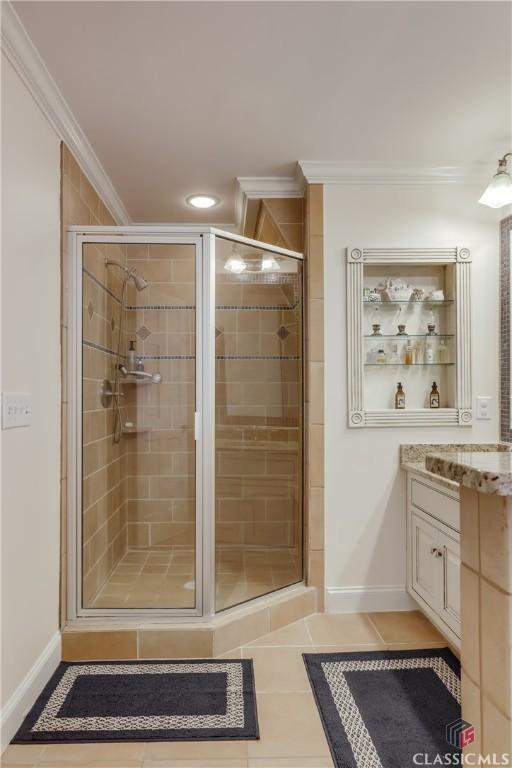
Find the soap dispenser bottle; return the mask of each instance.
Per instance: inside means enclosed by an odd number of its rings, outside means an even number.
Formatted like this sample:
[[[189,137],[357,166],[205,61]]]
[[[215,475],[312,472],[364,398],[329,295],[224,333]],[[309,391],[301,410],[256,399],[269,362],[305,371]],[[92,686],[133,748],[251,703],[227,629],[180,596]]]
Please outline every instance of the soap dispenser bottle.
[[[126,366],[129,372],[136,370],[136,352],[135,343],[134,339],[129,341],[129,346],[126,357]]]

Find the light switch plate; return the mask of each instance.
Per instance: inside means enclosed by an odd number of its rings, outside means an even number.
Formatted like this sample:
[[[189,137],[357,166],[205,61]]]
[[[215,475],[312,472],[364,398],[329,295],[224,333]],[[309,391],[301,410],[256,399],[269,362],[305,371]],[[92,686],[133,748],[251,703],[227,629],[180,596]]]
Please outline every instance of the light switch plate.
[[[7,429],[28,426],[32,423],[32,395],[29,393],[20,393],[4,392],[2,395],[2,429]]]
[[[487,396],[478,396],[477,400],[476,419],[481,420],[491,420],[491,397]]]

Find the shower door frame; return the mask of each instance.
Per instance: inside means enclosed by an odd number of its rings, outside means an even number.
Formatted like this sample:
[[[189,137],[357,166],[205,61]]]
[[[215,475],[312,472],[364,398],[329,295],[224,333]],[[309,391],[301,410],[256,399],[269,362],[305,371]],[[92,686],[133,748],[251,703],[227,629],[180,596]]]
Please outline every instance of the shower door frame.
[[[193,225],[134,225],[130,226],[73,226],[68,228],[70,287],[67,303],[69,325],[67,351],[68,355],[66,377],[68,389],[67,516],[67,620],[117,618],[146,619],[168,623],[209,621],[215,614],[215,461],[216,427],[215,411],[216,359],[215,352],[216,274],[215,241],[216,237],[251,246],[303,262],[304,254],[259,241],[218,228]],[[195,429],[196,447],[196,537],[195,541],[196,603],[195,608],[84,608],[82,604],[82,298],[82,280],[83,246],[88,243],[160,244],[195,245],[196,273],[196,369],[195,373],[196,387]],[[304,313],[302,313],[302,379],[304,383],[305,352],[304,341]],[[301,440],[303,479],[302,499],[304,500],[304,421],[303,417]],[[268,598],[275,590],[249,601]],[[302,504],[302,533],[304,529],[304,508]],[[301,409],[304,413],[304,396]],[[302,572],[304,580],[304,557]]]

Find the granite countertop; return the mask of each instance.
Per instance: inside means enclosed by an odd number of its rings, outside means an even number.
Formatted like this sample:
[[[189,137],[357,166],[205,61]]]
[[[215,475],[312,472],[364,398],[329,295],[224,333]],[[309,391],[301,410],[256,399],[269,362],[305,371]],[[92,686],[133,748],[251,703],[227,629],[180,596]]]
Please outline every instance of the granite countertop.
[[[433,473],[427,470],[424,461],[413,462],[409,462],[401,462],[401,468],[408,472],[412,472],[436,483],[450,490],[457,492],[459,488],[459,483],[441,476]]]
[[[512,495],[512,454],[510,450],[489,452],[466,450],[431,454],[426,456],[426,469],[435,475],[458,483],[466,487],[475,489],[482,493],[493,494],[505,496]]]
[[[460,482],[430,471],[426,467],[426,457],[430,454],[439,454],[452,453],[460,451],[469,452],[504,452],[512,450],[512,445],[505,443],[456,443],[452,444],[446,443],[430,444],[417,443],[413,444],[401,444],[400,449],[400,465],[403,470],[414,472],[453,491],[458,491]]]

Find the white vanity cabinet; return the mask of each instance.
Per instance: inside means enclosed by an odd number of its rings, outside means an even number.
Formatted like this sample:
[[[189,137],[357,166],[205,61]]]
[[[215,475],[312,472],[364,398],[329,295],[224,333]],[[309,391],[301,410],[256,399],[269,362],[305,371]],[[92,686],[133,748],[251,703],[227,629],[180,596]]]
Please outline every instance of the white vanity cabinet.
[[[460,647],[460,507],[458,490],[448,488],[415,472],[407,472],[407,590],[438,628],[456,647]]]

